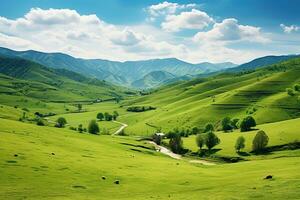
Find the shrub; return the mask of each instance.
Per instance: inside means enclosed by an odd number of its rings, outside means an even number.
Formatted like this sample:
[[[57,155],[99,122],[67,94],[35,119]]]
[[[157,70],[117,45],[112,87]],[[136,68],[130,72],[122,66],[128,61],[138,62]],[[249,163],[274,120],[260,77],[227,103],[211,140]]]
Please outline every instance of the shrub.
[[[235,150],[238,152],[240,152],[240,150],[245,148],[245,138],[242,136],[241,136],[237,138],[235,146]]]
[[[240,125],[241,132],[243,132],[250,131],[252,127],[255,127],[256,126],[256,122],[254,118],[251,116],[247,116],[247,117],[243,119]]]
[[[294,90],[291,88],[286,88],[286,91],[288,95],[293,96],[295,95]]]
[[[105,111],[104,116],[105,120],[108,121],[112,121],[113,117],[112,115],[106,112]]]
[[[211,132],[215,131],[214,130],[214,128],[213,124],[209,123],[205,126],[204,133]]]
[[[229,131],[231,131],[233,129],[231,119],[230,117],[225,117],[222,121],[222,130],[226,132]]]
[[[67,123],[66,119],[63,117],[59,117],[61,118],[58,118],[56,122],[57,122],[55,126],[59,128],[63,128]]]
[[[97,120],[98,118],[101,122],[104,118],[104,114],[102,113],[98,113],[96,117],[97,117]]]
[[[45,125],[44,121],[40,118],[38,118],[36,124],[39,126],[45,126]]]
[[[71,127],[73,126],[69,127],[70,130],[77,131],[77,128],[75,127]]]
[[[79,133],[82,133],[83,131],[83,125],[81,124],[79,124],[77,129]]]
[[[209,150],[213,149],[212,148],[220,143],[220,139],[212,132],[207,132],[209,133],[206,133],[205,139],[205,143],[208,149]]]
[[[295,84],[294,87],[295,92],[296,91],[300,91],[300,84]]]
[[[252,144],[252,148],[253,152],[258,153],[264,151],[264,150],[268,143],[269,139],[269,138],[265,132],[261,130],[259,131],[258,131],[253,140]]]
[[[88,127],[88,132],[92,134],[98,134],[100,130],[98,125],[96,121],[97,120],[91,120]]]
[[[201,135],[202,134],[198,134],[196,138],[196,143],[197,145],[200,149],[201,150],[205,143],[205,138],[203,134]]]

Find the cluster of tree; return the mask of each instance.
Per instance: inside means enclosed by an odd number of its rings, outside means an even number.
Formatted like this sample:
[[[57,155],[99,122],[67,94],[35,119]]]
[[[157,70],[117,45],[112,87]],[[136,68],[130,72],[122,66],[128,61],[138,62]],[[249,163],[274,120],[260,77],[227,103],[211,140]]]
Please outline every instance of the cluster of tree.
[[[221,125],[222,123],[222,129],[224,132],[228,132],[233,130],[234,129],[238,129],[238,125],[239,119],[231,119],[230,117],[226,117],[222,120]]]
[[[200,149],[201,151],[204,146],[205,145],[209,151],[214,147],[220,143],[220,139],[218,138],[216,134],[215,134],[211,131],[208,132],[204,134],[198,134],[196,138],[196,143],[197,145]]]
[[[150,106],[131,106],[133,107],[129,107],[128,106],[127,111],[132,112],[143,112],[151,110],[155,110],[157,108]]]
[[[221,125],[222,123],[222,130],[225,132],[229,132],[235,129],[236,129],[240,128],[241,132],[244,132],[249,131],[254,127],[256,126],[256,122],[254,118],[251,116],[246,116],[241,122],[240,120],[235,118],[236,119],[231,119],[230,117],[226,117],[222,120]],[[211,127],[208,127],[204,128],[209,130],[207,131],[212,131],[214,130],[210,130],[214,127],[210,124],[207,124]]]
[[[269,138],[265,132],[261,130],[259,131],[258,131],[254,138],[252,142],[252,152],[256,153],[260,153],[264,151],[268,143],[269,139]],[[243,136],[239,136],[236,141],[235,146],[235,150],[238,152],[245,148],[245,138]]]
[[[188,129],[180,129],[176,128],[171,131],[169,131],[166,135],[167,138],[170,138],[173,133],[179,134],[182,137],[187,137],[191,135],[195,135],[199,133],[200,133],[200,129],[197,127],[193,127],[192,129],[186,128]]]
[[[287,94],[291,96],[295,96],[296,94],[296,92],[300,92],[300,84],[296,84],[292,87],[294,88],[286,88],[286,90]]]
[[[117,120],[117,118],[119,115],[120,114],[116,111],[114,111],[113,114],[111,114],[107,112],[103,113],[105,114],[102,113],[98,113],[96,117],[98,120],[103,121],[103,120],[108,121]]]
[[[34,113],[36,117],[48,117],[56,115],[56,113],[53,113],[51,112],[43,114],[39,112],[36,112]]]

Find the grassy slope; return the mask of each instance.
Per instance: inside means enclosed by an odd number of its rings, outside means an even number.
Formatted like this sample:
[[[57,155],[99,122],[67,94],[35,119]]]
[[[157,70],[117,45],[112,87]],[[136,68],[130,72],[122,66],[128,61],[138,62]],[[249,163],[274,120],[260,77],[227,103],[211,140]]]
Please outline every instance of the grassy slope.
[[[20,199],[24,198],[37,199],[200,199],[297,199],[299,195],[300,174],[299,170],[300,160],[295,158],[282,158],[213,166],[205,166],[190,164],[184,161],[179,161],[163,156],[150,150],[119,144],[123,142],[133,144],[141,144],[128,137],[121,138],[108,136],[97,136],[75,133],[69,130],[37,126],[9,120],[0,119],[1,132],[0,145],[0,199]],[[263,180],[265,176],[270,174],[274,175],[275,179],[271,181]],[[114,179],[119,179],[122,183],[118,185],[113,184]],[[101,180],[101,176],[106,176],[107,180]],[[140,152],[131,150],[137,148]]]
[[[284,62],[275,66],[262,69],[251,73],[234,75],[230,74],[222,74],[215,77],[204,79],[198,79],[191,81],[174,84],[160,89],[152,94],[132,99],[123,104],[126,106],[133,105],[149,105],[157,107],[158,110],[135,114],[131,114],[121,119],[129,124],[128,131],[135,133],[137,129],[144,134],[151,133],[155,130],[144,124],[148,123],[163,128],[163,131],[167,131],[176,127],[185,127],[186,128],[196,126],[203,128],[206,123],[211,122],[218,126],[221,119],[227,116],[239,118],[243,118],[247,115],[247,111],[256,108],[257,110],[253,115],[259,124],[270,122],[274,122],[299,117],[300,113],[299,101],[297,99],[299,92],[294,96],[288,96],[285,90],[287,87],[291,87],[296,83],[300,83],[300,59],[296,59],[290,61]]]
[[[300,124],[300,118],[295,119],[283,121],[273,123],[263,124],[256,127],[258,129],[265,131],[269,137],[269,142],[268,146],[280,145],[285,144],[296,141],[296,140],[300,141],[300,134],[299,130]],[[247,132],[242,133],[237,130],[231,133],[217,132],[217,134],[221,141],[221,143],[214,148],[222,149],[215,154],[222,156],[239,156],[235,151],[234,147],[236,140],[239,136],[244,136],[246,140],[246,147],[243,151],[250,152],[252,149],[252,141],[254,137],[258,130]],[[195,152],[198,151],[195,140],[195,136],[191,136],[184,139],[184,146],[189,149]],[[253,159],[257,158],[256,156],[250,157],[245,157],[247,160],[248,158]],[[262,156],[258,156],[259,159]]]

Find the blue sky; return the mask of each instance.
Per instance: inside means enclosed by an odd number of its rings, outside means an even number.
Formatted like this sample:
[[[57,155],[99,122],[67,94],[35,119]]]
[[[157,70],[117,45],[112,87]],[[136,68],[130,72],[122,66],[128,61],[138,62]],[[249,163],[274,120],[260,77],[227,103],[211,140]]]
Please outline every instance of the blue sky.
[[[0,45],[18,50],[33,49],[50,52],[58,51],[70,54],[74,56],[88,58],[101,58],[115,60],[134,60],[167,57],[175,57],[195,63],[204,61],[217,62],[229,61],[241,63],[257,57],[272,54],[300,54],[300,32],[300,1],[296,0],[266,0],[189,0],[167,1],[135,0],[111,0],[107,1],[89,0],[14,0],[7,1],[0,0]]]

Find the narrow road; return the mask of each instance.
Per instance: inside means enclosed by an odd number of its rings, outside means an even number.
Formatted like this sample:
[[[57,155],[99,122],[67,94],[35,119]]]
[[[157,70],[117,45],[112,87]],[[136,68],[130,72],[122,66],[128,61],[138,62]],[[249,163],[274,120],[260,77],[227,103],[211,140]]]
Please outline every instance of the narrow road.
[[[150,141],[149,143],[155,146],[155,149],[160,152],[171,157],[175,159],[181,159],[181,155],[173,153],[173,152],[166,148],[162,146],[158,145],[154,142]]]
[[[121,122],[115,121],[112,122],[117,123],[123,125],[114,133],[111,135],[118,135],[122,130],[128,126],[127,124]]]
[[[171,157],[175,159],[182,159],[182,156],[178,154],[176,154],[171,151],[165,147],[158,145],[154,142],[152,141],[148,142],[156,147],[154,148],[161,153]],[[216,165],[216,163],[205,160],[189,160],[190,163],[194,163],[198,164],[207,165],[209,166]]]

